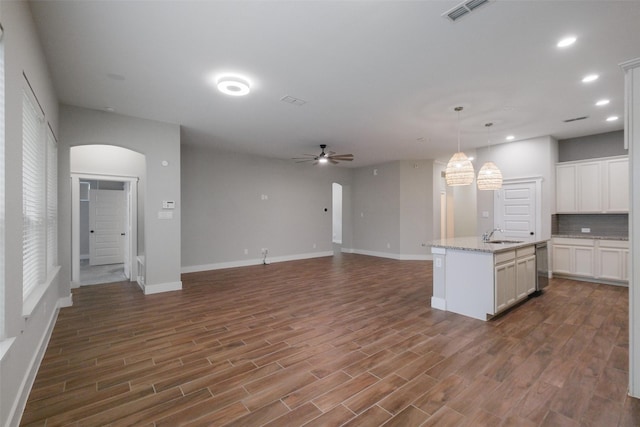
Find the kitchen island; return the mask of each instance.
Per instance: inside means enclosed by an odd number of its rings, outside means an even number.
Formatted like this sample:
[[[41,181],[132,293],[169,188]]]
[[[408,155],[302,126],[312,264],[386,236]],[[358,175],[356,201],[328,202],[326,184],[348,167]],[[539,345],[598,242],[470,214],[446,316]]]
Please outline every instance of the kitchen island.
[[[433,259],[433,293],[431,304],[433,308],[449,311],[485,321],[523,300],[536,291],[536,244],[547,241],[530,239],[516,240],[493,240],[487,243],[480,237],[463,237],[446,239],[430,242]]]

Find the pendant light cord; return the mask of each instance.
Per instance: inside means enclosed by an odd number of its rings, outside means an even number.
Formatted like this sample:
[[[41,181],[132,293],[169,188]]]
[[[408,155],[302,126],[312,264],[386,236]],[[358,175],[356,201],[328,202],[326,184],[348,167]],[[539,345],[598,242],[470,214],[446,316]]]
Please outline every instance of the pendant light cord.
[[[460,152],[460,111],[464,108],[462,107],[455,107],[455,111],[457,112],[458,138],[458,150],[456,151]]]

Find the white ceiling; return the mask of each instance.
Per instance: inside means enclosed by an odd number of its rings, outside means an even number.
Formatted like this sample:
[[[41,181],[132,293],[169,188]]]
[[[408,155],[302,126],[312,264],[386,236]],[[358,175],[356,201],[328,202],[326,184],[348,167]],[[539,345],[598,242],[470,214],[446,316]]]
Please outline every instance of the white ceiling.
[[[640,1],[492,1],[453,23],[440,15],[460,2],[456,1],[31,1],[31,7],[61,103],[97,109],[113,108],[116,113],[180,124],[183,142],[283,159],[319,152],[318,144],[328,144],[331,151],[355,154],[354,167],[401,159],[448,158],[457,147],[457,122],[454,106],[464,106],[460,122],[463,150],[487,145],[486,122],[493,122],[492,142],[503,142],[506,135],[513,134],[517,140],[547,135],[562,139],[623,129],[624,77],[618,63],[640,56]],[[242,73],[253,83],[250,95],[240,98],[221,94],[210,83],[211,78],[226,72]],[[556,42],[570,33],[579,38],[573,47],[557,49]],[[300,107],[280,101],[286,94],[308,102]],[[588,85],[580,82],[584,74],[599,73],[600,79]],[[599,98],[609,98],[611,103],[603,108],[594,105]],[[567,124],[562,120],[587,115],[587,119]],[[605,122],[608,115],[621,116],[618,122]]]

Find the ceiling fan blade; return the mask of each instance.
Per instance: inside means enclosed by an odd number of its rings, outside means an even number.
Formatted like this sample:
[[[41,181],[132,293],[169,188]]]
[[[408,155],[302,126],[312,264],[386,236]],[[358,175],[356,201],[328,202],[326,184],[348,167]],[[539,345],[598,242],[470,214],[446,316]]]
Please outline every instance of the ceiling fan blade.
[[[319,163],[316,159],[316,161],[314,161],[313,165],[317,165]]]
[[[314,161],[314,159],[306,159],[302,160],[297,160],[296,163],[301,163]]]
[[[354,156],[351,154],[346,154],[342,155],[337,155],[329,156],[330,158],[340,160],[353,160]]]
[[[332,151],[328,151],[325,153],[329,156],[335,155],[336,153]]]
[[[290,158],[293,160],[312,160],[316,157],[315,156],[313,157],[306,157]]]
[[[339,162],[330,158],[329,157],[329,162],[333,164],[338,164]]]

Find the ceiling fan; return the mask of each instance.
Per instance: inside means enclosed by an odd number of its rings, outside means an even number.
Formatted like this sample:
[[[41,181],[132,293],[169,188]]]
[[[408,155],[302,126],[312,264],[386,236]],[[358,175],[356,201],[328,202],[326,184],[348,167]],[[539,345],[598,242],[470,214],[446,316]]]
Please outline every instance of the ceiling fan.
[[[337,154],[333,151],[329,151],[325,153],[326,144],[320,144],[321,152],[319,155],[311,154],[302,154],[308,157],[296,158],[292,159],[297,161],[295,163],[312,162],[314,166],[319,163],[325,163],[329,162],[333,164],[337,164],[341,161],[352,161],[354,158],[353,154]]]

